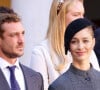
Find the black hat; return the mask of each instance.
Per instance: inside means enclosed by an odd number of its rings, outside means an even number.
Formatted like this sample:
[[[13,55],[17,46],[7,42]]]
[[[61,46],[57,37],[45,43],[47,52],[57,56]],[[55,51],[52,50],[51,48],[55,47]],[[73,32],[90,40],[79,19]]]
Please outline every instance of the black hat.
[[[93,26],[93,23],[87,19],[85,18],[81,18],[77,19],[71,22],[67,27],[65,31],[64,41],[65,49],[65,54],[67,54],[68,49],[69,51],[69,46],[70,42],[75,34],[81,30],[89,26]]]

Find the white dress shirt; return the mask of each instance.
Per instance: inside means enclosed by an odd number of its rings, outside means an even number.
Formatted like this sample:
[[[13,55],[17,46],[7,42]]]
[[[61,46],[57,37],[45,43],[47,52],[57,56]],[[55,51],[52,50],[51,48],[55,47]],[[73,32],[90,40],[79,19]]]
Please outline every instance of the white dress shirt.
[[[14,65],[16,65],[15,72],[15,76],[18,83],[21,89],[22,90],[26,90],[25,86],[25,82],[24,78],[23,73],[20,66],[19,67],[19,62],[18,59]],[[14,66],[12,65],[7,62],[6,63],[6,59],[5,61],[4,59],[0,57],[0,68],[2,71],[10,87],[11,87],[10,80],[10,72],[8,68],[6,67],[11,66],[9,67]]]

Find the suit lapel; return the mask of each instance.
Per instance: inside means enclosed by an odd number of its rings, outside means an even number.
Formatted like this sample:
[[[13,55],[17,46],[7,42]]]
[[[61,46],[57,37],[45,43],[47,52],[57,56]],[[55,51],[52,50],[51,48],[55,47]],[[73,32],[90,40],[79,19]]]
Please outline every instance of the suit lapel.
[[[10,90],[10,88],[6,79],[2,71],[1,70],[0,68],[0,90]]]
[[[33,90],[34,85],[35,81],[35,79],[33,79],[33,75],[28,68],[21,64],[19,65],[21,66],[24,77],[25,81],[26,90]],[[33,86],[32,84],[33,82]]]

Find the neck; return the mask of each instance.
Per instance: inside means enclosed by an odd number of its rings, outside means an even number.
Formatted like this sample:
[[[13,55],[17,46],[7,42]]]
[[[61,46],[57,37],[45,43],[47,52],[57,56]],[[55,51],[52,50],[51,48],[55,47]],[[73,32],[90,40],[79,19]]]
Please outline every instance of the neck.
[[[0,51],[0,57],[4,59],[4,60],[10,64],[13,64],[11,65],[15,64],[16,60],[17,62],[17,57],[8,57],[2,53]]]
[[[74,62],[72,64],[77,68],[81,70],[82,70],[86,71],[90,69],[90,62],[82,62],[78,63]]]
[[[17,59],[18,58],[9,58],[0,56],[2,58],[7,62],[10,64],[12,64],[12,65],[16,63]]]

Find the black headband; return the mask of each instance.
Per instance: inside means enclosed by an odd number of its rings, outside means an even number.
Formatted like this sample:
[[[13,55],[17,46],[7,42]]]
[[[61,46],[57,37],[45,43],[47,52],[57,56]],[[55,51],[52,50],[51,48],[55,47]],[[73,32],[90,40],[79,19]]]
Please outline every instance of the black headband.
[[[81,18],[77,19],[71,22],[68,26],[65,31],[64,41],[65,49],[65,54],[67,54],[68,49],[69,51],[69,46],[70,42],[75,34],[81,30],[89,26],[93,26],[93,23],[87,19],[85,18]]]

